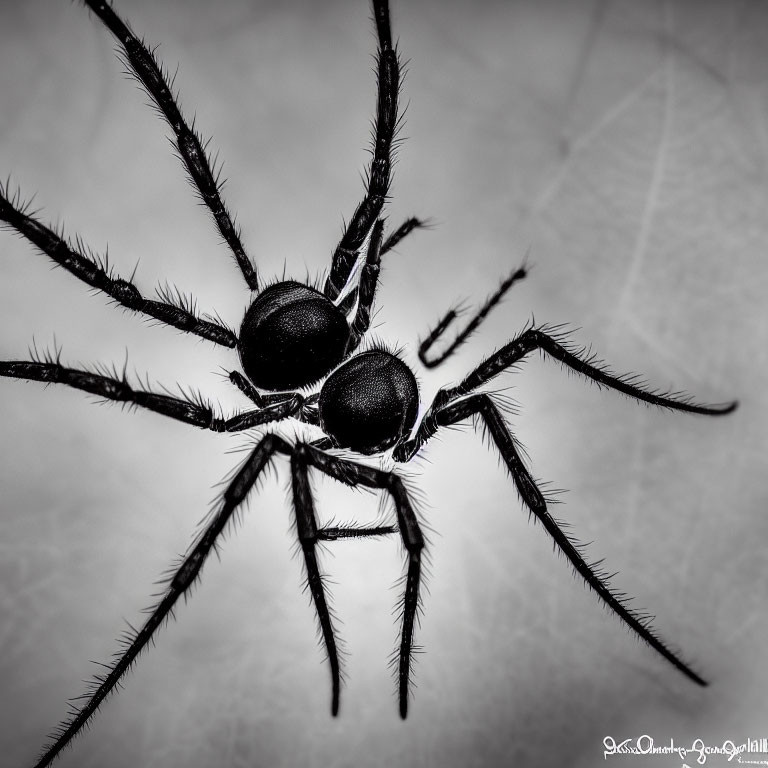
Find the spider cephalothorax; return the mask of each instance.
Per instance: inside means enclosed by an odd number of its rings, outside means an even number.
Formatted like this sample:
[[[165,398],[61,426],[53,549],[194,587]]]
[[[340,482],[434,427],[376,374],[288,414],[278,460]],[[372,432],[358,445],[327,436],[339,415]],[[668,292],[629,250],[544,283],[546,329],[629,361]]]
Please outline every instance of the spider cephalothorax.
[[[372,0],[378,40],[377,71],[378,92],[372,156],[364,194],[336,247],[323,290],[290,280],[263,286],[221,197],[220,187],[201,140],[181,114],[168,77],[150,49],[138,39],[105,1],[83,0],[121,44],[126,63],[169,124],[175,145],[192,181],[234,257],[247,286],[255,295],[237,334],[220,321],[198,316],[190,303],[177,300],[170,291],[159,291],[156,298],[146,298],[131,281],[114,274],[105,261],[36,219],[18,195],[0,187],[0,220],[77,278],[124,307],[238,352],[243,371],[231,370],[228,378],[256,406],[224,418],[203,400],[158,393],[132,386],[124,375],[65,367],[56,356],[41,359],[0,361],[0,376],[64,384],[110,400],[136,405],[191,425],[217,432],[239,432],[293,417],[323,432],[315,441],[291,443],[274,432],[261,433],[255,447],[226,487],[213,514],[167,582],[144,624],[136,630],[53,736],[37,765],[47,765],[79,734],[196,580],[231,519],[277,453],[289,457],[295,526],[331,672],[331,712],[338,714],[341,678],[336,633],[317,559],[317,543],[353,537],[400,535],[407,557],[396,663],[401,717],[407,715],[415,622],[419,599],[424,538],[408,492],[398,474],[328,451],[339,447],[362,457],[388,451],[393,462],[407,462],[440,430],[469,420],[485,429],[509,472],[524,506],[540,523],[586,584],[631,630],[691,680],[703,685],[704,681],[656,635],[647,617],[630,610],[624,597],[610,588],[607,574],[586,560],[582,549],[550,514],[547,499],[531,474],[503,414],[483,386],[533,352],[540,351],[581,376],[640,401],[668,409],[708,415],[729,414],[737,404],[701,405],[678,393],[660,393],[641,385],[636,377],[615,375],[588,353],[571,347],[565,335],[547,326],[529,327],[481,362],[457,385],[440,389],[419,422],[419,390],[413,371],[398,355],[379,346],[357,351],[369,328],[382,255],[423,223],[412,217],[385,238],[383,210],[389,191],[392,148],[398,120],[400,65],[392,40],[387,0]],[[346,484],[383,491],[394,505],[395,517],[391,525],[319,527],[309,473],[320,472]],[[436,367],[462,344],[515,282],[527,276],[525,265],[513,271],[437,358],[428,357],[431,348],[453,322],[457,312],[449,311],[420,345],[419,358],[426,367]]]
[[[350,337],[350,330],[344,313],[320,291],[293,281],[287,281],[272,285],[259,294],[246,312],[240,329],[238,348],[243,369],[249,378],[257,387],[270,391],[279,391],[310,386],[325,377],[344,357]]]

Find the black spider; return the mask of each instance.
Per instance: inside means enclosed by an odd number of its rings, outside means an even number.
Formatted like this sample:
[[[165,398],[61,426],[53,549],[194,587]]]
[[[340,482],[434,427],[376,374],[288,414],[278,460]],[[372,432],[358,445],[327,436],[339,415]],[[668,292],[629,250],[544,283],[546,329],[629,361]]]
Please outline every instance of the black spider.
[[[238,352],[244,373],[231,371],[230,380],[257,408],[222,419],[205,402],[132,388],[123,375],[66,368],[56,356],[43,359],[0,362],[0,376],[65,384],[104,398],[143,407],[198,427],[219,432],[242,431],[290,417],[321,428],[324,438],[292,445],[277,434],[265,433],[227,487],[215,514],[170,576],[166,590],[142,628],[135,632],[67,721],[62,724],[37,764],[47,766],[87,723],[200,574],[203,565],[233,515],[276,452],[289,456],[297,533],[332,672],[331,714],[339,710],[340,673],[335,633],[316,556],[318,541],[399,533],[408,555],[402,610],[402,637],[397,655],[400,715],[406,718],[424,539],[406,488],[398,475],[328,452],[336,447],[366,456],[390,451],[395,462],[408,462],[438,430],[471,418],[485,427],[509,471],[522,500],[584,580],[634,632],[694,682],[707,684],[651,630],[648,618],[629,610],[624,597],[609,588],[606,574],[586,561],[580,549],[549,513],[546,500],[521,458],[519,447],[491,396],[478,389],[537,349],[598,384],[653,405],[705,415],[721,415],[733,411],[737,404],[701,405],[686,395],[649,390],[637,377],[616,375],[587,352],[573,349],[558,329],[531,326],[482,362],[456,386],[440,389],[419,422],[419,394],[415,375],[397,355],[380,347],[357,352],[369,327],[382,255],[423,222],[412,217],[385,238],[382,212],[388,195],[393,147],[397,130],[401,65],[391,35],[387,0],[372,0],[378,43],[377,68],[378,94],[372,161],[368,170],[365,193],[333,254],[330,270],[322,290],[287,279],[264,286],[244,250],[232,218],[222,202],[219,180],[207,156],[205,144],[180,114],[171,82],[152,52],[131,31],[107,3],[84,0],[121,44],[125,61],[171,127],[178,152],[203,202],[208,206],[254,297],[237,334],[218,320],[200,317],[181,297],[165,289],[156,299],[145,299],[133,283],[114,274],[105,261],[38,221],[19,197],[0,186],[0,220],[78,278],[125,307]],[[398,525],[318,527],[309,479],[312,468],[346,484],[384,490],[394,501]],[[440,355],[429,358],[430,349],[457,317],[455,311],[448,312],[419,347],[419,359],[428,367],[438,366],[462,344],[515,282],[527,276],[523,265],[509,276]]]

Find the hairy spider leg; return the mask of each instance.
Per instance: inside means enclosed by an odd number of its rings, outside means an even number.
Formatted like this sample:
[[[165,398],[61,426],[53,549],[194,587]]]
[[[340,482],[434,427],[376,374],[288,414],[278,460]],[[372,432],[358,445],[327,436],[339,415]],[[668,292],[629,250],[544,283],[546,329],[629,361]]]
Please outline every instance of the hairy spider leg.
[[[389,15],[388,0],[373,0],[373,7],[378,37],[377,70],[378,94],[373,146],[373,156],[368,170],[365,196],[356,209],[333,254],[331,268],[324,287],[324,292],[333,302],[345,287],[364,242],[381,212],[389,189],[392,147],[398,120],[398,100],[400,77],[400,67],[397,54],[392,44]]]
[[[403,616],[403,634],[400,649],[400,709],[402,717],[406,715],[413,632],[418,599],[423,538],[403,483],[397,475],[331,456],[311,445],[303,444],[292,446],[278,435],[268,434],[263,437],[237,472],[224,493],[220,509],[198,537],[169,578],[166,590],[142,627],[126,640],[124,648],[104,675],[99,675],[82,699],[86,702],[54,731],[35,768],[47,766],[88,723],[106,697],[112,692],[163,623],[172,615],[176,603],[198,580],[203,566],[234,513],[244,500],[275,453],[280,453],[290,457],[296,526],[306,565],[308,583],[319,618],[332,673],[332,714],[338,714],[340,689],[340,671],[334,630],[315,551],[317,541],[388,534],[395,530],[391,525],[368,528],[318,528],[307,470],[312,467],[350,486],[362,485],[388,491],[395,502],[399,529],[408,554],[408,565]]]
[[[398,245],[400,241],[417,228],[427,228],[430,224],[413,216],[404,222],[384,240],[379,256],[382,256]],[[358,286],[355,286],[340,299],[337,299],[337,306],[345,315],[349,314],[356,303],[358,298]]]
[[[192,181],[202,200],[211,212],[221,235],[230,248],[248,286],[253,291],[258,290],[259,284],[256,270],[244,250],[239,230],[222,200],[222,183],[219,169],[213,169],[207,154],[209,141],[203,141],[195,130],[194,121],[191,126],[185,121],[173,93],[174,78],[170,78],[152,50],[134,35],[129,28],[108,3],[101,0],[83,0],[84,4],[96,14],[117,40],[123,49],[125,62],[140,82],[171,128],[175,137],[175,145]]]
[[[434,368],[438,366],[455,352],[477,329],[491,311],[501,300],[510,288],[517,282],[525,278],[528,274],[527,266],[525,262],[502,281],[499,287],[486,301],[467,323],[463,330],[459,332],[449,346],[441,353],[432,359],[427,356],[432,346],[443,334],[459,314],[457,310],[453,308],[448,311],[435,327],[420,344],[418,352],[419,359],[426,368]]]
[[[356,285],[341,298],[336,305],[341,312],[348,316],[357,302],[359,289]]]
[[[312,492],[309,482],[306,453],[302,446],[296,446],[291,456],[291,467],[292,487],[298,537],[305,562],[308,586],[315,605],[322,635],[331,670],[332,688],[331,712],[334,717],[338,715],[341,677],[338,650],[331,614],[325,595],[322,577],[317,561],[316,548],[319,539]]]
[[[561,525],[548,511],[545,498],[523,463],[513,437],[504,421],[503,417],[487,394],[475,394],[444,406],[434,415],[437,427],[450,426],[478,414],[485,424],[511,475],[522,501],[541,523],[576,571],[588,585],[620,619],[644,641],[692,681],[702,686],[708,685],[697,673],[666,645],[651,627],[652,617],[627,608],[628,597],[611,589],[608,582],[610,576],[585,560],[580,545],[563,531]]]
[[[347,539],[376,537],[394,534],[398,532],[398,527],[390,525],[377,525],[369,526],[354,523],[341,526],[325,526],[317,530],[318,539],[325,541],[334,541]],[[322,437],[307,444],[311,447],[322,450],[333,447],[328,438]]]
[[[294,450],[296,456],[305,457],[307,463],[339,481],[351,486],[363,486],[387,491],[395,504],[398,526],[408,559],[403,600],[401,642],[396,656],[398,668],[399,711],[403,719],[407,717],[410,679],[412,663],[414,629],[419,600],[419,591],[421,576],[421,554],[425,542],[420,526],[402,479],[396,474],[338,457],[327,453],[313,445],[298,445]],[[330,626],[330,617],[326,619]]]
[[[159,301],[145,298],[131,281],[116,276],[108,266],[107,258],[83,254],[85,249],[79,238],[75,240],[80,250],[74,248],[55,232],[41,223],[26,212],[27,206],[20,203],[18,194],[13,196],[13,202],[8,199],[8,190],[0,186],[0,220],[23,236],[60,266],[93,288],[101,290],[121,305],[133,311],[145,314],[161,322],[226,347],[233,348],[237,345],[237,337],[234,332],[220,323],[198,317],[191,302],[185,303],[181,294],[174,295],[169,289],[158,294],[167,301]],[[171,303],[175,297],[178,303]]]
[[[300,393],[293,392],[262,393],[244,376],[239,371],[229,371],[228,376],[230,382],[236,386],[240,391],[260,408],[283,402]],[[301,412],[297,418],[312,425],[319,425],[319,416],[317,406],[320,394],[313,394],[305,397],[301,396]]]
[[[729,414],[738,406],[736,401],[718,405],[696,404],[689,396],[678,393],[661,393],[648,389],[637,377],[615,375],[588,353],[573,351],[541,329],[529,328],[484,361],[466,376],[458,386],[439,390],[412,439],[401,443],[394,448],[393,457],[400,462],[409,461],[440,428],[454,424],[476,414],[483,419],[512,476],[523,502],[541,522],[576,570],[616,614],[646,642],[692,680],[701,685],[707,684],[671,651],[649,628],[649,619],[628,610],[622,596],[610,591],[605,575],[599,573],[584,560],[577,546],[563,531],[547,510],[545,499],[523,464],[512,436],[498,411],[488,395],[470,393],[538,348],[574,371],[596,382],[599,386],[614,389],[640,401],[674,410],[714,416]]]
[[[334,541],[346,539],[366,537],[373,537],[394,534],[399,530],[394,526],[383,525],[375,526],[360,526],[348,525],[346,526],[327,526],[317,531],[318,538],[325,541]],[[319,447],[316,440],[312,445]]]
[[[396,461],[408,461],[435,432],[437,428],[435,417],[438,411],[452,401],[470,393],[508,368],[512,367],[532,351],[539,350],[546,353],[575,372],[589,378],[599,386],[616,390],[634,399],[664,408],[703,415],[716,416],[725,415],[734,411],[738,404],[737,400],[721,404],[701,404],[694,401],[691,396],[680,392],[660,392],[649,388],[638,375],[616,375],[589,351],[571,349],[565,342],[563,333],[556,338],[544,328],[528,328],[478,365],[456,386],[439,390],[421,422],[413,438],[396,445],[393,455]]]
[[[384,223],[382,219],[378,219],[372,230],[365,262],[361,271],[357,307],[354,318],[350,324],[350,336],[345,353],[345,357],[352,353],[359,345],[370,324],[370,317],[379,276]]]
[[[110,400],[136,405],[185,423],[217,432],[230,432],[246,430],[266,423],[291,417],[302,419],[304,399],[299,393],[282,393],[282,399],[271,402],[258,410],[240,412],[226,419],[217,416],[213,408],[204,403],[132,388],[125,379],[65,367],[58,362],[0,361],[0,376],[52,383],[60,383]]]
[[[429,228],[428,222],[414,217],[410,217],[385,239],[381,249],[382,256],[398,245],[400,241],[417,228]]]
[[[261,393],[247,378],[237,371],[230,371],[228,374],[229,381],[233,384],[245,395],[261,408],[284,400],[292,394],[284,392],[271,393]],[[309,401],[308,397],[305,401]]]
[[[52,741],[45,749],[35,768],[47,766],[59,753],[88,723],[102,702],[113,690],[151,639],[156,631],[171,614],[177,601],[197,580],[203,565],[234,512],[244,500],[273,454],[277,451],[290,455],[292,448],[276,435],[267,435],[260,442],[229,484],[224,494],[221,508],[188,552],[170,579],[165,593],[154,607],[145,624],[126,642],[124,651],[118,656],[105,675],[97,677],[93,687],[82,698],[86,702],[79,708],[72,711],[69,719],[63,722],[51,737]]]
[[[715,416],[728,414],[737,408],[737,401],[721,404],[700,404],[684,393],[674,392],[661,393],[647,388],[638,376],[623,376],[614,374],[589,352],[569,350],[562,333],[559,340],[544,328],[529,328],[478,365],[457,387],[447,390],[449,399],[471,392],[536,349],[546,353],[574,371],[594,381],[601,387],[612,388],[632,398],[665,408],[699,414]],[[586,359],[582,359],[581,354],[586,354]]]

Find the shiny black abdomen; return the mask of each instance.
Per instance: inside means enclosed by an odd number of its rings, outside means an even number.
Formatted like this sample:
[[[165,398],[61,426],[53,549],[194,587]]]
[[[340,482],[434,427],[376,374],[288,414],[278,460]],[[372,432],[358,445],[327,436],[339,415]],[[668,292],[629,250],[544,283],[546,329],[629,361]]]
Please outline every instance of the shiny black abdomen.
[[[349,338],[349,328],[344,314],[322,292],[293,281],[285,281],[266,288],[254,301],[246,313],[241,326],[238,344],[238,349],[244,372],[257,387],[270,391],[278,391],[305,387],[317,382],[328,374],[343,358]]]
[[[347,448],[363,454],[372,454],[389,449],[399,440],[408,435],[417,418],[419,405],[418,386],[414,375],[407,365],[394,355],[382,350],[370,350],[348,360],[327,379],[320,392],[319,409],[321,427],[337,447]]]

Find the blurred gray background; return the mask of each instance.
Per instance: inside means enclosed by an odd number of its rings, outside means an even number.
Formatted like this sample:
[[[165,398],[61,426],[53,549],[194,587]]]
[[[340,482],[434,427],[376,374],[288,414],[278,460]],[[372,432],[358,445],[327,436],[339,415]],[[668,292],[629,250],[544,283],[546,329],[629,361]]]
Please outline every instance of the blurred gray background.
[[[493,383],[521,405],[511,422],[530,455],[534,475],[568,490],[556,511],[642,608],[657,614],[657,627],[713,684],[700,690],[636,640],[577,582],[540,527],[530,523],[495,455],[469,427],[433,443],[408,474],[426,497],[419,511],[432,536],[412,714],[401,723],[386,662],[398,634],[392,617],[403,560],[396,540],[336,543],[323,557],[350,654],[339,719],[329,717],[329,681],[294,551],[285,460],[255,498],[192,598],[58,765],[171,768],[178,766],[679,766],[678,757],[603,759],[603,739],[650,735],[659,743],[743,741],[766,734],[768,595],[767,310],[768,268],[768,7],[760,2],[585,1],[453,2],[393,0],[392,21],[407,67],[402,102],[408,104],[389,211],[393,227],[411,213],[433,218],[433,230],[414,234],[385,260],[375,334],[401,345],[420,377],[424,402],[529,322],[566,323],[618,371],[638,371],[656,386],[685,389],[710,402],[739,397],[740,411],[721,420],[658,412],[597,389],[537,358]],[[153,414],[97,405],[76,391],[3,379],[0,403],[0,750],[2,766],[27,766],[99,660],[108,660],[125,620],[138,624],[157,578],[186,544],[250,439],[205,433]],[[360,195],[374,98],[372,26],[366,1],[228,2],[121,0],[118,8],[178,75],[182,103],[225,164],[227,203],[237,213],[250,254],[265,275],[320,275]],[[53,220],[103,253],[146,292],[169,280],[236,326],[249,299],[233,262],[192,193],[144,94],[122,75],[109,34],[76,2],[0,3],[0,169]],[[65,364],[124,363],[159,386],[197,386],[229,412],[248,404],[219,374],[237,364],[234,354],[115,309],[9,232],[0,233],[0,357],[26,358],[29,344],[62,345]],[[418,367],[414,342],[458,298],[480,302],[529,249],[533,272],[456,357],[433,373]],[[322,516],[364,521],[376,515],[377,499],[316,480]]]

